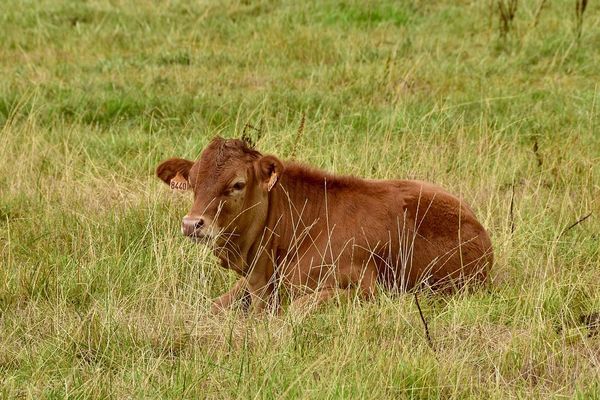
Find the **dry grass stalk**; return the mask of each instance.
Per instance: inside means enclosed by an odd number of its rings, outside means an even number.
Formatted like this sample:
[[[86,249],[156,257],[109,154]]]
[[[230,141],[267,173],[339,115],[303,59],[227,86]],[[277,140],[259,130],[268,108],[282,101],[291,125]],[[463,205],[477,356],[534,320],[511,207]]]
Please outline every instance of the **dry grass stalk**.
[[[587,6],[587,0],[576,0],[576,39],[579,40],[581,36],[582,32],[583,22],[583,16]]]
[[[499,20],[500,24],[499,27],[500,31],[500,35],[502,38],[506,38],[512,28],[513,22],[518,6],[518,0],[498,0]]]
[[[303,135],[305,124],[306,113],[303,113],[301,119],[299,127],[297,131],[292,149],[290,158],[293,159],[295,158],[297,149]]]
[[[418,299],[418,295],[416,291],[414,293],[415,302],[419,312],[420,318],[424,326],[424,328],[429,347],[435,351],[428,327],[428,325],[424,316]]]
[[[242,132],[241,139],[242,140],[247,143],[250,147],[255,147],[256,143],[259,141],[262,136],[263,120],[261,119],[260,123],[258,127],[258,128],[249,123],[245,124]],[[251,136],[248,131],[248,129],[252,129],[252,130],[256,131],[256,140],[253,140]]]
[[[533,149],[534,154],[535,154],[538,166],[539,167],[541,167],[543,164],[543,159],[539,151],[539,146],[537,138],[536,138],[534,142]]]
[[[515,187],[514,180],[511,186],[511,197],[509,214],[511,231],[510,229],[511,235],[514,234],[515,227],[514,216],[514,209]]]
[[[534,15],[533,22],[532,26],[535,27],[538,25],[542,9],[544,8],[547,1],[548,0],[541,0],[538,6]]]
[[[559,236],[559,238],[561,237],[567,232],[579,224],[583,222],[589,218],[592,214],[594,212],[589,212],[589,213],[579,219],[575,222],[570,225],[563,230]]]

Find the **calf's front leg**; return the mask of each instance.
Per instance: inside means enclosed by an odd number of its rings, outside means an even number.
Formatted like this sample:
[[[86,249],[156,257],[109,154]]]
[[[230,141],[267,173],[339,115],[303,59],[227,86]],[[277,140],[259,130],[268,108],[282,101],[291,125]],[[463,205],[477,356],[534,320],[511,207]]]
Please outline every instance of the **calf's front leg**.
[[[248,286],[248,290],[250,301],[249,311],[252,313],[262,313],[271,305],[273,297],[273,284],[268,277],[258,273],[252,273],[247,277]]]
[[[211,308],[211,313],[215,314],[220,312],[231,307],[234,303],[245,297],[248,293],[248,287],[246,279],[242,277],[236,282],[230,290],[217,298],[213,300]]]

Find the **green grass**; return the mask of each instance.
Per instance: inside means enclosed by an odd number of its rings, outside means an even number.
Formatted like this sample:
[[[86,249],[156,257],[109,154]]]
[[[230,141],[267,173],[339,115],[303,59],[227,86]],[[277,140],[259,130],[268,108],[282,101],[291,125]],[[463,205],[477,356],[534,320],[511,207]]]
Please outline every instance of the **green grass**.
[[[533,27],[538,1],[520,2],[511,33],[500,39],[496,8],[490,13],[489,2],[422,1],[378,2],[260,1],[194,2],[10,0],[0,2],[0,313],[0,396],[4,398],[521,398],[600,398],[600,337],[578,322],[581,315],[600,311],[600,117],[600,7],[591,1],[585,14],[582,37],[576,42],[574,1],[549,1]],[[224,291],[235,277],[219,268],[207,249],[188,242],[179,234],[179,223],[192,199],[171,192],[152,175],[157,162],[171,156],[196,157],[213,135],[238,136],[246,123],[264,126],[258,147],[283,158],[291,156],[303,112],[307,121],[295,155],[300,160],[332,171],[376,178],[419,178],[439,183],[469,202],[492,235],[496,256],[490,290],[444,297],[422,293],[421,301],[436,350],[429,349],[412,295],[391,296],[383,292],[370,304],[331,304],[304,318],[292,315],[248,317],[232,313],[216,317],[208,314],[210,298]],[[591,211],[593,216],[561,235],[566,227]],[[514,191],[513,219],[509,210]]]

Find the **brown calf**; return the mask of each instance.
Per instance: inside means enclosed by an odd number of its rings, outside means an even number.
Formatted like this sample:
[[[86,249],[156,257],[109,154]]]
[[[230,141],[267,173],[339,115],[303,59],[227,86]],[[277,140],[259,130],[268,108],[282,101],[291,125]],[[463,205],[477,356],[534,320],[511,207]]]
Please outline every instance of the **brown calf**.
[[[241,277],[231,290],[215,300],[213,310],[227,307],[248,294],[252,310],[259,311],[272,303],[277,285],[285,285],[293,299],[300,304],[314,298],[318,302],[355,287],[363,297],[372,297],[378,282],[389,289],[404,290],[421,283],[436,287],[461,287],[468,281],[484,281],[493,261],[490,238],[471,210],[464,202],[435,185],[426,182],[405,180],[369,180],[346,176],[337,176],[293,162],[283,162],[271,155],[263,155],[240,140],[215,138],[207,147],[196,162],[180,159],[169,159],[158,166],[156,173],[167,185],[178,179],[189,185],[194,194],[194,204],[182,223],[182,232],[193,240],[210,243],[223,266],[237,272]]]

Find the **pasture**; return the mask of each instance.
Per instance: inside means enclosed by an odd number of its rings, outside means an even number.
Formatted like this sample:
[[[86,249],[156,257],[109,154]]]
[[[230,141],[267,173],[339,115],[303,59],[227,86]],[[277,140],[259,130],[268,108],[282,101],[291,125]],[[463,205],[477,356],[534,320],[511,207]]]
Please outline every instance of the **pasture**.
[[[502,18],[496,1],[219,1],[7,0],[0,2],[0,398],[130,398],[422,398],[600,398],[600,29],[600,4],[592,1],[578,18],[574,1],[520,1],[513,19]],[[219,268],[209,250],[183,238],[179,224],[191,203],[191,194],[173,193],[153,175],[157,163],[173,156],[194,159],[213,136],[239,137],[244,130],[256,139],[259,150],[336,172],[374,178],[415,178],[434,182],[465,198],[491,235],[496,257],[489,287],[472,293],[444,296],[423,292],[418,295],[434,346],[430,347],[412,294],[379,293],[373,302],[337,301],[308,315],[246,316],[234,311],[217,316],[209,315],[210,300],[231,285],[236,276]]]

